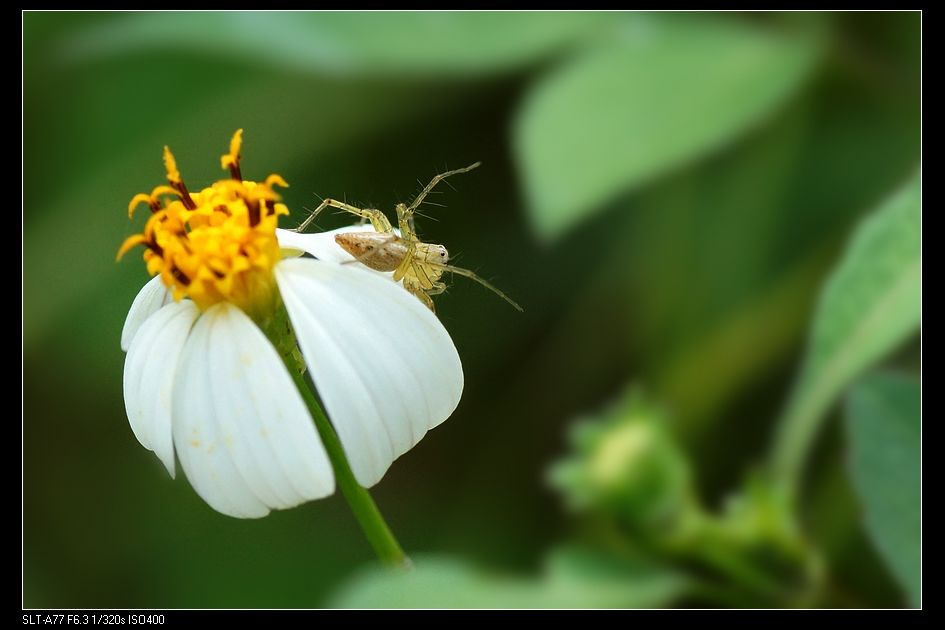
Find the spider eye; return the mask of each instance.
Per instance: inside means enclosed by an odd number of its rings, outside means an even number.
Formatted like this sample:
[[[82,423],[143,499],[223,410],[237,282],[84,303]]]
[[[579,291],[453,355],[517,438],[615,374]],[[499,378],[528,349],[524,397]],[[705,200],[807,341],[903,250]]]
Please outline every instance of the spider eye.
[[[445,257],[445,253],[443,252],[441,252],[440,255],[441,257]]]

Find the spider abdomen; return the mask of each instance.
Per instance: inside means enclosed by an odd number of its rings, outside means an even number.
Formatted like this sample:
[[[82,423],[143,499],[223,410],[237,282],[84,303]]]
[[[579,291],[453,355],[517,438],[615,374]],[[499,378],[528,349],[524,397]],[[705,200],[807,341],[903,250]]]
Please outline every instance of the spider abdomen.
[[[366,231],[335,234],[336,243],[360,262],[366,266],[377,271],[387,272],[394,271],[403,261],[408,252],[407,244],[393,232],[386,233]]]

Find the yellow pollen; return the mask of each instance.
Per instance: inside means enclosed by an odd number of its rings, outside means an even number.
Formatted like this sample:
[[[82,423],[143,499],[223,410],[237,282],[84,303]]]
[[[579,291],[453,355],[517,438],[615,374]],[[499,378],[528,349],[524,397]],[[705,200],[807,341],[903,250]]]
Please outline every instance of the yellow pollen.
[[[130,249],[140,244],[146,247],[143,258],[151,275],[159,274],[177,301],[190,297],[202,310],[222,301],[234,303],[252,316],[262,313],[271,306],[275,295],[272,269],[280,259],[280,250],[275,234],[279,216],[289,213],[272,186],[287,186],[279,175],[270,175],[263,183],[233,179],[220,180],[198,192],[187,192],[171,151],[165,146],[164,161],[169,185],[158,186],[149,194],[138,194],[132,198],[128,211],[130,217],[140,203],[147,203],[152,212],[142,232],[128,237],[117,252],[119,259]],[[221,165],[238,175],[242,130],[238,130],[231,141],[229,153],[221,157]]]

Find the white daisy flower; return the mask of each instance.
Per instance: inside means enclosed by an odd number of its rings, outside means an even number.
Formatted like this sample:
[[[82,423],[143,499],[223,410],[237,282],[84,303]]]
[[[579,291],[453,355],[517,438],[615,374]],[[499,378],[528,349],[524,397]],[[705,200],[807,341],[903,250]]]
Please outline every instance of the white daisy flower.
[[[120,344],[125,351],[124,392],[128,420],[139,442],[158,456],[173,477],[176,456],[195,490],[212,508],[233,517],[253,518],[332,494],[336,485],[331,462],[298,386],[298,367],[292,333],[358,483],[368,488],[379,481],[392,463],[455,410],[463,390],[463,371],[456,348],[441,323],[422,303],[386,277],[323,252],[320,260],[297,257],[298,250],[312,251],[325,235],[300,235],[276,229],[278,216],[289,213],[272,188],[286,183],[276,174],[261,182],[244,181],[239,170],[241,129],[221,161],[233,176],[195,193],[187,191],[169,149],[164,150],[169,185],[134,198],[128,212],[144,201],[153,211],[143,232],[125,240],[118,257],[137,244],[145,246],[144,258],[154,278],[141,289],[128,312]]]

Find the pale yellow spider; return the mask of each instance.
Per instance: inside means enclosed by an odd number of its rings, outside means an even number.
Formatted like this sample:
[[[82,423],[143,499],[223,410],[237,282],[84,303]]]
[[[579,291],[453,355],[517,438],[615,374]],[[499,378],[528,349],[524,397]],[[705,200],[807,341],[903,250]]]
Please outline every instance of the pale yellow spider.
[[[470,166],[436,175],[410,204],[398,203],[395,208],[400,232],[399,237],[384,213],[376,209],[362,209],[334,199],[325,199],[295,230],[302,233],[326,207],[336,208],[370,221],[375,231],[339,233],[335,235],[336,243],[361,263],[374,270],[393,273],[393,281],[402,281],[404,288],[417,297],[433,311],[435,307],[431,296],[444,292],[447,286],[439,280],[444,272],[454,273],[475,280],[501,297],[519,311],[523,310],[518,304],[497,288],[470,270],[448,264],[449,254],[444,245],[421,242],[413,227],[413,216],[425,198],[439,182],[452,175],[468,172],[482,164],[478,161]]]

